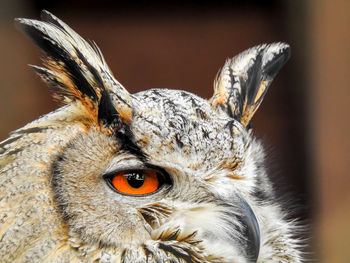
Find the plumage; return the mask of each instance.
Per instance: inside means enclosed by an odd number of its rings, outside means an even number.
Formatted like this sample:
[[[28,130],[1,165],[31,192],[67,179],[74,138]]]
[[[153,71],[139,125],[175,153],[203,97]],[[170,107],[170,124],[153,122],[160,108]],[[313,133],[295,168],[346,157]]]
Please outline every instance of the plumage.
[[[225,63],[214,84],[214,96],[208,101],[188,92],[177,90],[153,89],[131,94],[114,78],[97,46],[88,43],[64,23],[47,11],[42,11],[41,20],[16,19],[17,26],[41,48],[45,55],[44,67],[32,66],[53,91],[55,98],[66,105],[42,117],[11,133],[9,138],[0,143],[0,257],[2,262],[249,262],[302,262],[302,243],[295,235],[298,229],[297,222],[286,219],[287,213],[283,211],[276,197],[264,166],[265,153],[261,144],[253,135],[249,124],[274,77],[290,56],[289,45],[282,43],[265,44],[248,49]]]

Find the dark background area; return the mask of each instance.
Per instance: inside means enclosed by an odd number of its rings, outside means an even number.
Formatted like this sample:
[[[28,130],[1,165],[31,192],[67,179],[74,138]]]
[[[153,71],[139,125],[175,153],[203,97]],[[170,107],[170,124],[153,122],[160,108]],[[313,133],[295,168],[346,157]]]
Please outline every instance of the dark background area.
[[[323,262],[345,262],[349,259],[350,231],[349,219],[350,214],[349,167],[349,110],[350,24],[350,2],[346,0],[326,1],[296,0],[214,1],[143,1],[123,2],[107,0],[93,1],[61,1],[25,0],[5,1],[1,2],[0,25],[1,40],[0,47],[0,140],[5,139],[10,131],[18,128],[57,107],[49,91],[27,64],[41,65],[39,49],[13,27],[13,17],[39,18],[40,10],[47,9],[63,20],[86,39],[94,40],[98,44],[117,79],[132,93],[151,88],[183,89],[207,98],[211,97],[214,77],[225,60],[254,45],[279,41],[288,42],[292,48],[292,57],[273,82],[260,108],[253,119],[255,134],[262,139],[267,150],[269,169],[279,195],[285,196],[294,203],[290,208],[294,215],[306,221],[311,226],[308,235],[313,253],[310,257]]]

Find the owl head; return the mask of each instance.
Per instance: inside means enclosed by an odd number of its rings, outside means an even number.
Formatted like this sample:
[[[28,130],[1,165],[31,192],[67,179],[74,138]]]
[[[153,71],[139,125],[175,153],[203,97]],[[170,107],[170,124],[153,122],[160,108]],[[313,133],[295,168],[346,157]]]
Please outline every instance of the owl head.
[[[1,193],[5,222],[0,228],[1,240],[0,255],[9,261],[20,258],[52,262],[70,262],[77,260],[90,262],[300,262],[298,243],[293,237],[293,223],[284,219],[284,214],[275,198],[264,167],[264,153],[260,142],[252,135],[250,122],[274,77],[290,56],[289,46],[283,43],[263,44],[252,48],[225,62],[214,83],[214,95],[208,100],[182,90],[153,89],[131,94],[114,78],[97,46],[88,43],[64,23],[47,11],[41,13],[42,21],[17,18],[16,23],[45,53],[44,67],[32,66],[53,91],[55,98],[66,105],[13,132],[9,138],[0,144],[2,184],[6,191]]]

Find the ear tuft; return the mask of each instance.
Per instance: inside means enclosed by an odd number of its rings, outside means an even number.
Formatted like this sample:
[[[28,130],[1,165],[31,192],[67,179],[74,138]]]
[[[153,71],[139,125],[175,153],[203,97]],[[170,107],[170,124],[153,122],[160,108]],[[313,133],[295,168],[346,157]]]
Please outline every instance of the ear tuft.
[[[114,78],[97,46],[92,46],[82,38],[67,25],[49,12],[44,10],[41,14],[42,21],[20,18],[15,20],[17,27],[26,34],[45,52],[44,67],[31,66],[53,90],[55,98],[64,103],[81,102],[87,109],[89,114],[89,118],[100,124],[112,124],[112,119],[120,121],[130,121],[132,117],[131,99],[129,94],[123,86]],[[125,117],[119,119],[119,112]],[[126,108],[129,115],[125,118]]]
[[[224,66],[214,82],[214,94],[210,101],[214,108],[225,111],[229,116],[238,120],[247,128],[254,114],[260,105],[267,90],[273,79],[282,67],[290,57],[290,46],[284,43],[273,43],[268,45],[266,44],[256,46],[241,53],[235,57],[227,60]]]

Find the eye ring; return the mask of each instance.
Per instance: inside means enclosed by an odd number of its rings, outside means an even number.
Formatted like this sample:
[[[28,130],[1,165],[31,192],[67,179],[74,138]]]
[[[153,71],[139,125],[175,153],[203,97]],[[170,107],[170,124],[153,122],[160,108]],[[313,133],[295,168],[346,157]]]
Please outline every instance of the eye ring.
[[[123,195],[136,197],[152,195],[158,192],[162,189],[167,186],[169,189],[172,185],[172,181],[169,176],[165,171],[161,171],[157,169],[146,167],[146,168],[123,170],[110,173],[103,176],[110,188],[120,194]]]

